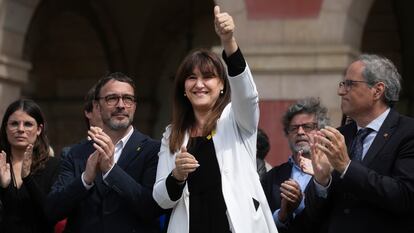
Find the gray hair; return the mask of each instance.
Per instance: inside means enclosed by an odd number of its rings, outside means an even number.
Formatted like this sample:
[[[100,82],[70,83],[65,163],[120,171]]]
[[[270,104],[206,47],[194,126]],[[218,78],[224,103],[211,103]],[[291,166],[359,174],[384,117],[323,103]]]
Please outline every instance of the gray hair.
[[[401,77],[398,71],[393,63],[387,58],[376,55],[366,54],[361,54],[357,60],[362,62],[365,66],[363,72],[362,70],[362,75],[371,87],[379,82],[383,82],[385,86],[384,101],[388,106],[392,107],[399,99],[399,94],[401,90]]]
[[[314,98],[310,97],[312,98],[307,98],[299,100],[288,108],[287,112],[284,115],[282,119],[283,129],[286,135],[288,135],[288,130],[290,123],[294,117],[295,116],[299,114],[314,114],[316,119],[317,123],[319,129],[323,128],[327,125],[329,124],[329,119],[327,115],[327,108],[321,105],[320,102],[319,98]]]

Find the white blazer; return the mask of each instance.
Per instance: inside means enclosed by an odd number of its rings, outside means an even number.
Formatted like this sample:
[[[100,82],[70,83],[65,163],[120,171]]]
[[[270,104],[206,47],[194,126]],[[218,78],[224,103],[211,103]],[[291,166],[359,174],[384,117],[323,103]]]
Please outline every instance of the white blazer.
[[[247,65],[245,70],[240,74],[234,77],[229,77],[231,89],[231,102],[224,109],[217,123],[216,132],[213,137],[214,146],[221,174],[222,188],[223,195],[227,209],[227,215],[232,233],[275,233],[277,230],[256,170],[256,145],[257,129],[259,118],[258,95],[249,67]],[[173,208],[167,233],[184,233],[189,232],[189,191],[186,183],[181,198],[176,201],[172,201],[168,194],[166,186],[166,179],[175,166],[175,158],[178,151],[172,154],[169,149],[170,126],[169,125],[163,135],[158,164],[156,180],[153,191],[153,197],[162,208]],[[182,145],[187,145],[189,135],[187,134]],[[253,199],[260,203],[256,211]]]

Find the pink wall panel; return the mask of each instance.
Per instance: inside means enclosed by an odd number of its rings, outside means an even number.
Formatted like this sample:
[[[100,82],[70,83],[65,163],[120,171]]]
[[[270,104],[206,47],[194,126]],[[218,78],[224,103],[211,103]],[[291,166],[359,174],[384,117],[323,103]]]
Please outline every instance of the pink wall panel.
[[[251,19],[284,19],[307,18],[313,18],[318,16],[320,12],[323,0],[245,0],[246,2],[248,18]]]
[[[288,107],[296,100],[265,100],[259,102],[260,111],[260,115],[259,128],[263,129],[269,137],[271,148],[265,160],[273,166],[280,164],[286,161],[289,155],[291,154],[289,149],[287,140],[284,134],[282,125],[281,120]]]

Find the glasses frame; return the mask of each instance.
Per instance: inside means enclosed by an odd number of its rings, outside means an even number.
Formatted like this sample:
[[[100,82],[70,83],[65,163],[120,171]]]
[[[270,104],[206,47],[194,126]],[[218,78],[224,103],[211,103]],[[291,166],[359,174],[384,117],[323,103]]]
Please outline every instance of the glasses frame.
[[[113,107],[118,105],[120,100],[121,98],[123,103],[127,108],[134,106],[132,105],[136,104],[136,98],[134,95],[126,94],[122,95],[114,94],[110,94],[103,97],[97,97],[96,99],[98,100],[103,99],[108,106]],[[114,97],[116,97],[116,101],[114,100],[110,98]],[[114,103],[110,102],[112,101],[115,101]],[[132,100],[129,99],[132,98]]]
[[[369,82],[360,80],[352,80],[349,79],[339,82],[338,87],[339,89],[343,89],[347,92],[351,90],[355,83],[365,83],[369,85]]]
[[[296,134],[298,133],[300,128],[302,128],[305,133],[308,133],[314,130],[318,129],[318,123],[316,122],[307,122],[309,123],[294,125],[289,125],[287,129],[288,134]],[[309,126],[310,126],[311,124],[311,127],[306,127]]]
[[[36,122],[28,121],[10,121],[8,122],[7,123],[7,128],[11,131],[18,131],[18,128],[19,130],[21,124],[23,123],[24,132],[25,131],[31,131],[39,126],[38,125]]]

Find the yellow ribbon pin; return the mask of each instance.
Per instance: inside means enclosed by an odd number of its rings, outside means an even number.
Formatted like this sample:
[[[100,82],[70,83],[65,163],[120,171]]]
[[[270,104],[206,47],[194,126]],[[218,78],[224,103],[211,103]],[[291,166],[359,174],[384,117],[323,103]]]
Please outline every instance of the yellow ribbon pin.
[[[209,141],[216,133],[216,131],[214,130],[210,133],[212,134],[207,135],[206,139],[207,138]]]

